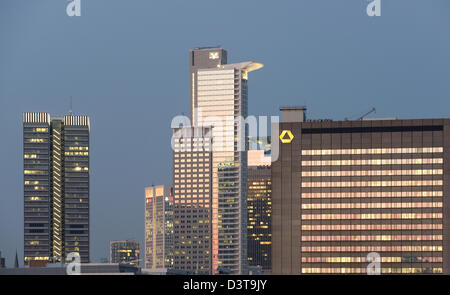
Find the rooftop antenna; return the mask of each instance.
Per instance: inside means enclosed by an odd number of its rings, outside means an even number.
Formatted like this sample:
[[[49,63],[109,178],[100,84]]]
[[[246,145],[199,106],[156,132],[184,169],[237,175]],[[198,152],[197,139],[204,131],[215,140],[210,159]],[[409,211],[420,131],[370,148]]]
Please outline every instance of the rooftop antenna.
[[[376,109],[374,106],[372,109],[357,119],[358,120],[362,120],[370,114],[372,113],[376,113]]]
[[[72,116],[73,115],[72,106],[72,96],[70,96],[70,104],[69,115]]]
[[[356,119],[357,120],[362,120],[366,117],[372,113],[376,113],[376,109],[374,106],[372,109],[363,115]],[[344,120],[347,121],[350,119],[346,117]]]

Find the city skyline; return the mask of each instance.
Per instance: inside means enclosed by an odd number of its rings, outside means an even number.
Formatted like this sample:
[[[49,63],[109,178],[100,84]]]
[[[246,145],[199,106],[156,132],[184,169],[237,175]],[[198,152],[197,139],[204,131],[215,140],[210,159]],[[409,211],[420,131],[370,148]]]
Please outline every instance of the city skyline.
[[[130,9],[121,4],[98,1],[89,3],[79,19],[69,19],[61,7],[50,2],[42,5],[17,0],[14,5],[5,1],[0,4],[0,20],[8,25],[0,26],[0,61],[3,66],[0,70],[1,131],[7,140],[0,147],[1,162],[6,168],[1,173],[0,248],[8,266],[12,266],[15,252],[22,253],[23,211],[22,194],[20,116],[22,112],[66,113],[69,108],[69,96],[73,96],[74,113],[90,115],[92,123],[92,213],[92,261],[107,257],[109,240],[139,239],[142,246],[144,233],[142,202],[143,188],[153,183],[171,183],[170,152],[170,118],[189,109],[188,50],[199,46],[220,44],[230,52],[229,61],[256,59],[265,64],[265,68],[250,79],[249,114],[278,114],[279,105],[307,105],[313,118],[357,118],[375,105],[379,113],[375,116],[407,118],[449,117],[450,37],[448,33],[448,19],[442,12],[450,9],[448,2],[422,3],[418,1],[398,1],[385,5],[381,19],[370,19],[364,13],[365,3],[338,3],[334,1],[290,3],[283,6],[265,4],[259,16],[248,16],[248,12],[255,3],[232,3],[223,9],[225,13],[235,13],[249,21],[246,25],[236,24],[231,20],[216,20],[214,10],[219,5],[201,1],[188,5],[180,2],[177,9],[168,4],[157,4],[156,9],[147,3],[131,1]],[[157,14],[158,9],[165,11],[177,10],[168,21]],[[119,214],[127,217],[113,228],[109,221]],[[161,34],[153,28],[160,23],[167,25]],[[264,18],[275,18],[275,22],[263,22]],[[201,20],[196,17],[201,13],[207,16]],[[133,170],[135,177],[125,177]],[[130,152],[122,156],[124,149]]]

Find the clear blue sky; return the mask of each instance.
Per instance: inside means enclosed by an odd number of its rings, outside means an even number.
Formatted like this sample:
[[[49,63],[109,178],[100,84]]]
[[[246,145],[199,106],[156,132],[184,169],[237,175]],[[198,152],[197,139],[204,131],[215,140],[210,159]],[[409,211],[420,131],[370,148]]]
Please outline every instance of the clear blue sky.
[[[70,18],[65,13],[66,0],[0,0],[0,251],[7,256],[7,264],[12,266],[15,249],[19,250],[19,259],[23,259],[23,219],[22,132],[21,113],[27,111],[49,112],[53,114],[66,114],[69,108],[69,96],[73,96],[73,111],[91,116],[91,256],[94,262],[108,255],[109,241],[117,239],[144,239],[144,186],[171,182],[170,122],[174,115],[189,112],[188,50],[195,47],[221,44],[228,51],[229,62],[253,60],[266,64],[262,70],[250,74],[249,91],[249,112],[255,115],[277,115],[280,105],[307,105],[309,118],[355,118],[376,106],[377,116],[407,118],[450,117],[450,0],[382,0],[382,17],[369,18],[365,11],[369,0],[301,0],[283,1],[241,0],[237,1],[195,0],[81,0],[83,16]]]

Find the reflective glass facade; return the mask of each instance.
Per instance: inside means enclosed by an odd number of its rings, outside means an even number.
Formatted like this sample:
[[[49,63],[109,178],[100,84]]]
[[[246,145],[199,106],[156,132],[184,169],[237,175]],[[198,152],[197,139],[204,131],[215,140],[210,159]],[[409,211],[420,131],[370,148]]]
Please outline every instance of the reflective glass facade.
[[[212,228],[212,155],[211,151],[212,143],[211,128],[182,127],[173,129],[175,139],[173,156],[174,200],[174,269],[181,270],[202,274],[211,274],[212,270],[211,240]]]
[[[247,234],[246,230],[247,216],[246,204],[247,200],[247,163],[246,146],[247,130],[234,121],[241,117],[246,119],[248,110],[248,72],[263,66],[252,62],[233,64],[227,64],[227,52],[220,48],[199,49],[191,50],[190,63],[191,100],[192,122],[194,126],[212,126],[213,147],[212,166],[212,231],[211,235],[212,245],[212,273],[217,273],[220,267],[225,268],[235,274],[242,274],[247,272]]]
[[[173,237],[174,233],[173,226],[173,205],[174,203],[173,190],[172,186],[166,185],[162,185],[158,186],[153,186],[145,188],[145,267],[150,269],[161,268],[173,268]]]
[[[248,151],[248,159],[256,158],[253,154],[259,155],[260,161],[249,161],[248,172],[248,189],[247,198],[248,220],[247,226],[248,246],[248,262],[250,266],[260,267],[263,273],[270,274],[271,270],[271,214],[272,210],[271,187],[271,174],[270,157],[264,157],[264,150]]]

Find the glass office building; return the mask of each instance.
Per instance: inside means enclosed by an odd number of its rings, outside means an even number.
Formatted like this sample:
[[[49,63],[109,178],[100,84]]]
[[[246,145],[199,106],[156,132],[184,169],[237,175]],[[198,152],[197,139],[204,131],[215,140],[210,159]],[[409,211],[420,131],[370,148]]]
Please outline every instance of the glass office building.
[[[273,148],[279,149],[279,157],[272,165],[273,195],[273,249],[272,254],[273,274],[365,274],[369,263],[368,254],[375,251],[380,258],[380,274],[399,274],[450,273],[448,248],[449,226],[449,208],[446,197],[450,194],[448,179],[450,155],[450,119],[398,120],[378,120],[303,122],[283,121],[279,126],[281,140],[273,143]]]
[[[165,268],[173,268],[173,204],[174,200],[173,195],[173,190],[172,186],[166,185],[158,185],[145,188],[145,267],[150,269]]]
[[[174,269],[200,274],[211,274],[211,249],[212,189],[212,176],[211,172],[212,160],[211,148],[212,144],[211,128],[181,127],[173,129],[173,168],[174,190]]]
[[[138,267],[140,266],[140,246],[139,241],[124,240],[126,241],[110,241],[110,263],[126,264]]]
[[[80,254],[81,262],[85,263],[89,262],[89,135],[90,125],[88,117],[71,115],[60,117],[51,118],[48,113],[23,113],[24,200],[24,256],[25,264],[29,265],[45,262],[63,262],[69,253],[76,252]]]
[[[248,246],[248,260],[249,266],[259,267],[264,274],[270,274],[271,268],[271,212],[272,208],[271,191],[271,159],[270,154],[266,155],[264,150],[250,150],[248,153],[248,189],[247,198],[248,220],[247,226]]]
[[[247,240],[246,233],[247,211],[246,207],[247,196],[247,162],[246,147],[247,129],[240,124],[236,124],[235,120],[241,117],[246,119],[248,110],[248,72],[262,68],[262,64],[254,62],[246,62],[231,64],[227,64],[227,52],[221,48],[196,48],[190,52],[191,120],[194,126],[209,126],[213,127],[212,135],[214,144],[212,162],[212,274],[217,273],[220,266],[235,274],[246,274],[247,258]]]

